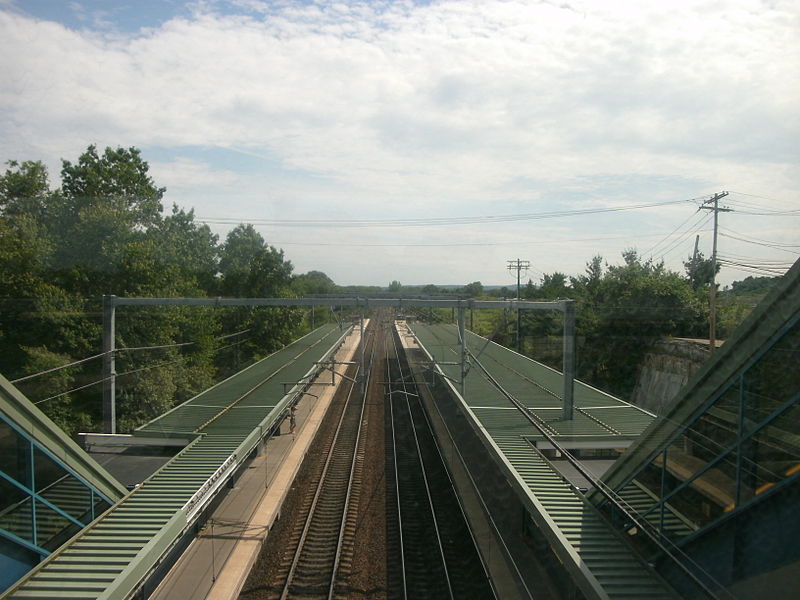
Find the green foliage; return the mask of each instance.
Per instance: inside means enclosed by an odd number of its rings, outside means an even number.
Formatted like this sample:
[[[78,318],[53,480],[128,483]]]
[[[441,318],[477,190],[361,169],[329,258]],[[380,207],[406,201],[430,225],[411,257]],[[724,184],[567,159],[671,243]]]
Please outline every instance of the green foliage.
[[[74,165],[66,160],[62,160],[62,191],[68,212],[75,214],[92,206],[113,205],[122,214],[127,215],[138,224],[152,224],[159,220],[162,209],[161,202],[165,189],[156,187],[154,182],[148,174],[149,166],[141,157],[140,151],[135,148],[106,148],[102,155],[98,155],[96,147],[91,144]]]
[[[8,168],[0,179],[0,209],[7,218],[22,215],[42,216],[44,209],[44,200],[50,194],[47,169],[40,161],[25,161],[21,163],[14,161],[7,161]]]
[[[402,288],[402,284],[398,281],[397,280],[393,280],[389,285],[388,287],[388,291],[392,293],[400,292]]]
[[[20,389],[31,397],[39,400],[39,405],[54,422],[66,431],[84,431],[90,428],[91,420],[88,413],[81,408],[72,394],[60,395],[65,391],[76,387],[76,382],[80,375],[80,368],[74,367],[55,371],[46,375],[19,384]],[[70,362],[69,355],[52,352],[45,347],[23,347],[19,348],[24,358],[24,368],[29,372],[42,372]]]
[[[700,302],[686,279],[677,273],[666,270],[663,264],[640,260],[636,252],[628,251],[623,254],[625,265],[610,266],[591,292],[587,288],[586,304],[579,304],[578,321],[578,333],[585,341],[580,350],[579,372],[588,376],[593,383],[622,396],[629,395],[635,384],[637,370],[646,351],[651,344],[662,337],[679,335],[688,336],[698,335],[702,330],[704,320]]]
[[[461,295],[470,298],[476,298],[482,296],[484,292],[484,288],[480,281],[476,281],[471,283],[464,286],[461,291]]]
[[[702,252],[698,252],[696,257],[691,257],[683,263],[690,283],[694,289],[698,289],[710,286],[715,273],[719,273],[720,265],[716,263],[716,268],[714,268],[713,260],[704,258]]]
[[[107,148],[101,153],[92,145],[74,163],[62,160],[61,189],[50,191],[45,167],[39,161],[10,162],[0,181],[0,372],[12,379],[99,354],[101,295],[158,297],[223,295],[245,297],[293,295],[292,266],[280,251],[268,245],[251,226],[237,226],[221,245],[207,226],[195,222],[193,213],[174,206],[169,214],[162,215],[163,188],[157,186],[149,174],[149,167],[136,148]],[[215,380],[288,343],[299,333],[302,311],[282,308],[224,309],[177,307],[128,307],[117,310],[117,400],[118,430],[125,432],[212,385]],[[70,433],[99,428],[101,362],[97,359],[19,384],[34,401],[52,397],[40,406]],[[168,346],[129,353],[122,348]]]
[[[768,293],[781,279],[781,277],[773,277],[761,276],[757,277],[749,276],[743,280],[733,282],[729,289],[723,290],[719,295],[724,296],[762,296]]]
[[[335,293],[337,289],[336,284],[324,273],[320,271],[310,271],[307,273],[294,276],[292,280],[292,288],[298,296],[305,296],[331,294]]]
[[[577,300],[578,376],[596,386],[623,397],[629,395],[635,384],[637,370],[646,351],[653,342],[664,336],[697,336],[703,334],[707,321],[703,297],[694,291],[686,278],[665,268],[663,264],[642,260],[635,251],[627,250],[622,254],[623,265],[604,265],[602,257],[596,256],[588,263],[584,275],[570,278],[562,273],[545,274],[538,286],[530,280],[523,290],[525,299],[550,300],[569,298]],[[563,319],[558,311],[523,311],[521,329],[524,342],[523,351],[560,370],[562,360],[560,336],[563,330]],[[511,347],[515,344],[514,317],[500,312],[482,311],[487,315],[480,318],[474,330],[483,335],[494,335],[494,341]]]

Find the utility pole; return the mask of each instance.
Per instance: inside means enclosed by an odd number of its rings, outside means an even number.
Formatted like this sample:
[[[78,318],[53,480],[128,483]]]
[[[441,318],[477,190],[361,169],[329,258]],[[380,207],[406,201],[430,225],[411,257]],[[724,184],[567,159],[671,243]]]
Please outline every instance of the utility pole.
[[[712,197],[704,202],[700,209],[711,210],[714,212],[714,226],[712,256],[712,270],[710,292],[710,309],[709,338],[710,352],[713,357],[716,346],[716,287],[717,253],[718,217],[719,212],[732,212],[732,209],[726,207],[720,208],[717,202],[728,195],[727,190],[713,195]]]
[[[696,237],[692,259],[691,263],[692,267],[691,282],[693,289],[696,285],[697,275],[697,264],[699,243],[700,235],[697,233]]]
[[[526,272],[530,267],[530,262],[526,260],[521,260],[518,258],[515,260],[507,260],[508,269],[511,273],[516,269],[517,285],[517,300],[520,300],[520,289],[521,275],[522,271]],[[516,347],[516,351],[521,354],[521,313],[519,307],[517,310]]]

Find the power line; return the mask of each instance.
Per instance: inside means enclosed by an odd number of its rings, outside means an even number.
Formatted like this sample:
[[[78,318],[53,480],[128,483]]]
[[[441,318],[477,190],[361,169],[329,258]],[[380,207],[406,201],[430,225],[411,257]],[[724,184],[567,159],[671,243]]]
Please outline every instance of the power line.
[[[164,366],[166,366],[187,360],[186,356],[175,360],[136,369],[119,374],[113,375],[93,382],[58,394],[33,403],[36,404],[40,404],[47,401],[58,398],[63,396],[104,382],[116,377],[120,377],[147,370]]]
[[[691,219],[696,217],[700,214],[699,210],[691,214],[673,230],[662,239],[650,248],[642,253],[642,255],[652,255],[656,248],[657,248],[673,235]]]
[[[652,234],[621,235],[560,239],[552,239],[533,241],[502,241],[473,242],[413,243],[374,243],[322,242],[304,242],[278,241],[270,242],[275,246],[333,247],[364,247],[411,248],[418,247],[422,248],[433,247],[479,247],[502,246],[554,246],[579,242],[590,242],[618,240],[626,240],[659,237],[664,233],[650,233]]]
[[[662,259],[669,255],[683,243],[692,236],[704,230],[704,228],[712,218],[711,215],[705,215],[705,218],[697,225],[692,229],[688,230],[682,234],[671,244],[661,252]]]
[[[178,347],[188,346],[196,344],[198,342],[184,342],[182,343],[177,343],[171,344],[159,345],[136,347],[119,347],[115,349],[115,352],[128,352],[145,350],[162,349]]]
[[[732,233],[746,238],[753,241],[761,243],[767,244],[774,247],[783,247],[800,248],[800,244],[785,244],[769,240],[765,240],[760,238],[756,238],[752,236],[733,230],[729,228],[721,228],[722,231],[728,231]]]
[[[755,273],[760,275],[773,276],[782,276],[791,267],[783,268],[776,268],[764,267],[720,259],[719,263],[724,266],[732,269],[750,273]]]
[[[800,254],[800,253],[794,250],[790,250],[782,245],[761,242],[749,240],[739,236],[727,234],[721,231],[719,232],[720,236],[726,237],[750,244],[774,249],[780,251],[796,255]],[[795,247],[797,246],[792,246],[786,245],[789,247]]]
[[[196,217],[199,222],[218,224],[234,224],[245,223],[278,227],[356,228],[365,227],[425,227],[513,222],[607,213],[653,208],[696,201],[698,199],[684,199],[654,203],[628,205],[613,207],[543,212],[539,213],[523,213],[504,215],[494,215],[451,217],[434,217],[411,219],[387,219],[365,220],[343,219],[269,219],[218,217]]]

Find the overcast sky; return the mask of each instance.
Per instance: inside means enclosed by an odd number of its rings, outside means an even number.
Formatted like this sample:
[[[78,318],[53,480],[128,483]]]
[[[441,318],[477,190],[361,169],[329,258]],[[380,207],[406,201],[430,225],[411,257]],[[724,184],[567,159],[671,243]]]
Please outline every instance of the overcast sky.
[[[619,264],[621,251],[632,247],[681,271],[699,232],[701,252],[711,255],[711,213],[697,210],[704,197],[724,189],[732,192],[722,203],[736,211],[721,214],[720,253],[732,264],[782,268],[800,253],[800,3],[790,0],[497,2],[493,1],[365,2],[118,0],[0,0],[0,160],[44,160],[57,186],[61,158],[73,160],[89,145],[139,147],[157,183],[168,188],[164,203],[190,208],[223,237],[236,221],[253,221],[269,243],[283,249],[297,271],[323,270],[339,284],[388,284],[393,278],[407,284],[513,284],[506,260],[529,259],[534,282],[553,270],[578,275],[594,254]],[[751,274],[725,266],[721,278],[724,284]],[[342,220],[381,221],[347,228]]]

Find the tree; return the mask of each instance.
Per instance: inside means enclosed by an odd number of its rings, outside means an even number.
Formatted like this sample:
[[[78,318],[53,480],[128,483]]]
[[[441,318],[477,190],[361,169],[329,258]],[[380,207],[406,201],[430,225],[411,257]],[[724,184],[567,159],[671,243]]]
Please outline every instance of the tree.
[[[100,344],[99,312],[101,294],[158,296],[201,295],[216,291],[217,239],[206,226],[195,224],[193,214],[174,208],[172,214],[162,218],[160,201],[164,192],[148,174],[149,168],[137,149],[108,149],[100,156],[93,145],[74,163],[63,161],[61,189],[50,191],[45,167],[38,161],[12,162],[0,179],[0,309],[0,371],[13,378],[96,354]],[[173,347],[146,352],[121,353],[117,359],[119,431],[124,431],[160,413],[212,383],[215,375],[214,354],[221,328],[219,314],[211,309],[135,307],[117,312],[117,347],[164,345]],[[71,431],[99,418],[98,386],[88,387],[44,402],[41,407]],[[20,385],[36,400],[55,395],[71,387],[94,383],[99,378],[99,361],[91,361]],[[193,345],[176,347],[172,344],[189,341]]]
[[[619,395],[626,396],[631,392],[635,384],[638,367],[651,344],[661,337],[675,335],[696,335],[702,331],[704,322],[701,303],[686,280],[680,274],[666,270],[663,263],[643,262],[635,251],[629,250],[623,253],[624,265],[608,266],[604,276],[591,288],[583,287],[587,295],[579,305],[578,321],[579,335],[586,340],[578,354],[581,360],[578,371],[593,383]]]
[[[567,276],[563,273],[559,272],[555,272],[551,274],[544,274],[542,280],[542,284],[539,291],[539,295],[543,298],[554,299],[565,298],[569,295],[567,283]]]
[[[145,225],[154,223],[159,219],[162,208],[161,201],[166,189],[157,187],[149,174],[149,165],[141,157],[140,151],[133,147],[126,149],[119,147],[115,149],[107,147],[102,155],[98,155],[96,146],[90,145],[75,164],[62,159],[62,191],[69,210],[75,213],[89,206],[100,204],[112,204],[131,215],[136,223]]]
[[[296,293],[301,296],[330,294],[335,293],[337,287],[333,280],[323,272],[319,271],[310,271],[307,273],[294,276],[292,282],[292,286]]]
[[[34,217],[41,217],[44,210],[44,201],[50,194],[47,169],[40,161],[25,161],[21,163],[13,160],[6,163],[9,167],[0,178],[0,210],[5,217],[16,217],[22,215],[28,215]]]
[[[711,258],[705,259],[702,252],[698,252],[696,257],[691,257],[683,263],[690,283],[693,289],[698,289],[710,286],[714,274],[720,272],[720,264],[714,265]]]
[[[224,296],[252,298],[288,296],[291,292],[292,263],[284,259],[283,252],[268,245],[251,224],[237,226],[229,232],[220,250],[219,270],[220,274],[219,290]],[[291,341],[301,322],[303,313],[296,308],[279,307],[261,308],[242,307],[226,310],[223,319],[225,330],[237,331],[249,329],[249,340],[240,347],[239,360],[250,360],[274,351]]]
[[[483,295],[484,291],[482,283],[480,281],[476,281],[466,285],[462,290],[462,295],[463,295],[469,298],[475,298]]]
[[[442,293],[436,285],[432,284],[427,284],[421,288],[421,292],[426,295],[436,295]]]
[[[397,280],[393,280],[389,285],[387,290],[391,293],[395,293],[400,292],[402,288],[402,284],[398,281]]]

